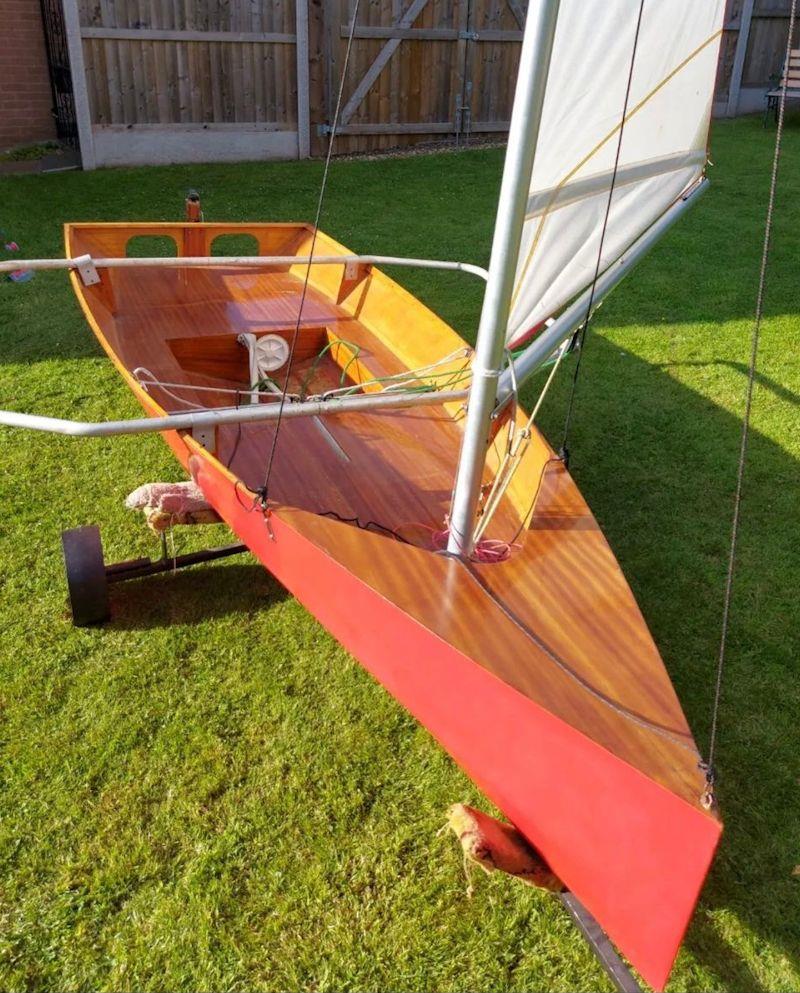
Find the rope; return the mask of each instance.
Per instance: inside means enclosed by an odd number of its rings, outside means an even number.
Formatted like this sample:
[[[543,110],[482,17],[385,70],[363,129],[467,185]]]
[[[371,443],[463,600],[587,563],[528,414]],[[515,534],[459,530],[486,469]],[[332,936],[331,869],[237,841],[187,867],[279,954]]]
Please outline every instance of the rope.
[[[269,485],[274,462],[288,388],[310,276],[332,155],[341,109],[344,89],[360,4],[360,0],[355,0],[334,113],[317,205],[311,243],[291,345],[284,384],[281,394],[280,405],[265,472],[263,484],[258,492],[262,508],[266,510],[268,499]]]
[[[150,370],[140,365],[131,372],[145,392],[149,393],[148,386],[155,386],[160,389],[169,397],[179,403],[198,411],[202,411],[207,410],[202,405],[177,395],[168,388],[171,387],[178,389],[195,389],[195,387],[181,384],[159,381]],[[197,387],[197,389],[209,391],[212,388]],[[144,374],[150,378],[145,379],[139,374]]]
[[[466,363],[454,370],[439,372],[433,370],[470,354],[469,348],[460,349],[427,366],[407,370],[401,373],[368,379],[354,385],[331,389],[319,394],[308,394],[306,390],[322,358],[334,347],[340,344],[346,345],[360,353],[361,346],[339,338],[325,346],[315,358],[309,371],[303,379],[298,393],[287,393],[286,397],[292,401],[322,401],[349,397],[370,386],[388,384],[383,392],[404,392],[413,393],[448,390],[470,377],[470,365]],[[178,402],[202,412],[225,409],[238,409],[242,398],[261,400],[266,393],[279,397],[283,392],[270,376],[265,376],[247,388],[237,387],[207,386],[159,380],[148,368],[141,366],[132,371],[138,383],[148,393],[148,387],[156,387]],[[227,395],[233,396],[236,401],[232,408],[203,406],[173,393],[175,389]],[[356,353],[342,369],[341,378],[346,376],[348,366],[358,358]],[[422,377],[429,379],[443,379],[444,382],[426,384],[419,382]]]
[[[753,329],[752,333],[747,387],[741,434],[731,530],[731,536],[724,593],[721,630],[707,759],[703,766],[706,776],[706,789],[703,795],[703,804],[709,808],[714,804],[715,761],[723,673],[725,664],[741,514],[742,496],[761,330],[763,319],[763,310],[781,151],[787,90],[787,74],[784,73],[779,109],[774,153],[761,259]],[[789,63],[797,11],[797,0],[791,2],[785,59],[785,66]]]
[[[591,318],[597,283],[600,273],[602,261],[602,255],[619,168],[620,157],[632,86],[633,76],[645,1],[640,0],[638,16],[634,38],[626,90],[609,193],[602,227],[597,259],[584,321],[578,333],[577,342],[578,353],[574,370],[563,430],[563,437],[560,453],[565,465],[569,465],[568,441],[577,386],[588,326]]]
[[[149,392],[148,387],[156,387],[178,402],[202,412],[207,412],[212,410],[239,409],[242,397],[262,399],[264,395],[264,385],[272,385],[274,393],[277,388],[273,381],[268,376],[247,388],[235,388],[216,386],[206,386],[190,383],[182,383],[158,380],[146,367],[140,366],[133,370],[132,374],[145,391]],[[233,407],[205,406],[193,402],[169,391],[172,389],[187,390],[200,392],[225,394],[235,397],[236,401]],[[299,401],[301,397],[296,394],[289,394],[290,399]],[[146,374],[151,378],[142,378],[142,373]]]
[[[314,396],[322,400],[326,400],[342,396],[346,397],[364,390],[368,386],[385,385],[384,392],[416,392],[448,389],[452,385],[468,377],[470,367],[467,361],[456,369],[436,372],[441,367],[462,358],[466,359],[471,353],[471,349],[465,347],[448,354],[430,364],[414,369],[405,370],[399,373],[369,378],[353,385],[330,389]],[[426,379],[445,379],[444,383],[427,384],[420,381]],[[339,339],[334,345],[340,342],[360,350],[360,346]],[[342,374],[346,373],[346,366]],[[410,383],[415,385],[406,386]]]

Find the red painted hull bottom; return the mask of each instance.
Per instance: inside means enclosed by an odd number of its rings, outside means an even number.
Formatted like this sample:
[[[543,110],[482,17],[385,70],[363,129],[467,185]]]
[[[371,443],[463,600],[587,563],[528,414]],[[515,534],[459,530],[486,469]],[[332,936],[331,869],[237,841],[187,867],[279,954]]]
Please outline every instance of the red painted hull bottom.
[[[211,504],[264,565],[435,737],[480,788],[546,857],[553,869],[587,907],[647,982],[660,990],[666,982],[721,834],[720,824],[560,720],[431,632],[340,563],[318,540],[321,526],[330,534],[347,526],[299,510],[283,509],[271,515],[272,538],[262,515],[213,461],[193,455],[190,468]],[[166,437],[185,466],[190,455],[184,442],[173,435]],[[363,532],[364,540],[376,542],[376,555],[385,539]]]

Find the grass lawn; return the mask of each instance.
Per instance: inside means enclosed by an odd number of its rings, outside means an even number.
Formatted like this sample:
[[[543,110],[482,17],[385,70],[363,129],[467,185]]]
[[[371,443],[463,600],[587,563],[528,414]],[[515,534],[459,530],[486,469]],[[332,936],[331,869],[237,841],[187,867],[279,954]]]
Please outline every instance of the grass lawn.
[[[181,477],[166,448],[156,436],[84,441],[1,430],[0,469],[0,988],[68,990],[603,990],[611,987],[555,900],[501,878],[481,879],[470,902],[454,840],[436,835],[449,802],[486,802],[425,732],[252,560],[241,559],[127,585],[114,591],[114,621],[100,630],[74,630],[67,619],[59,530],[98,521],[111,559],[155,552],[154,543],[121,501],[138,483]],[[715,125],[711,191],[601,309],[586,350],[572,435],[573,470],[638,595],[702,749],[707,736],[746,369],[774,133],[755,118]],[[800,986],[800,833],[798,631],[800,400],[800,117],[788,119],[762,343],[718,761],[726,836],[672,979],[673,990],[797,990]],[[62,254],[61,223],[67,220],[156,220],[180,217],[186,188],[199,188],[208,220],[310,220],[322,167],[315,162],[178,167],[22,176],[0,179],[0,225],[30,257]],[[322,227],[356,251],[487,261],[503,152],[480,148],[462,153],[334,163]],[[0,284],[0,406],[85,419],[136,415],[138,410],[84,324],[64,273],[40,273],[28,285]],[[456,274],[401,270],[395,276],[468,338],[474,336],[481,285]],[[569,375],[549,396],[542,424],[558,442]],[[186,546],[225,538],[219,528],[180,539]]]

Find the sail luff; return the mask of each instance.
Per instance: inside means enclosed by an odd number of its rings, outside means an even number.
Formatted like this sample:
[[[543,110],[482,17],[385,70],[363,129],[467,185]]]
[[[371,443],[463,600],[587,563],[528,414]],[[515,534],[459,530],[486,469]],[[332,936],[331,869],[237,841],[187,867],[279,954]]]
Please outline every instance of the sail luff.
[[[491,416],[496,400],[517,263],[529,193],[529,185],[537,142],[561,0],[541,0],[530,7],[526,22],[516,88],[487,281],[472,368],[472,379],[465,427],[452,501],[448,552],[468,558],[472,550],[472,536],[487,445]]]

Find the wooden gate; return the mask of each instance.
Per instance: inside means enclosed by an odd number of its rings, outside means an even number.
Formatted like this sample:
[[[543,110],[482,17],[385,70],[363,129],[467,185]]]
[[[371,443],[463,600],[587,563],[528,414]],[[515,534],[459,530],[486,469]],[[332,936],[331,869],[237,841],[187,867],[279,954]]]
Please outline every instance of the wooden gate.
[[[468,34],[463,130],[467,138],[472,134],[480,135],[495,132],[505,135],[509,127],[528,0],[474,0],[471,5]]]
[[[340,114],[338,152],[364,151],[439,139],[467,140],[470,135],[507,131],[526,9],[526,0],[392,0],[380,4],[361,3]],[[320,152],[332,121],[355,0],[334,0],[323,5],[318,42],[326,72],[316,81],[321,94],[312,122],[318,139],[315,150]]]

